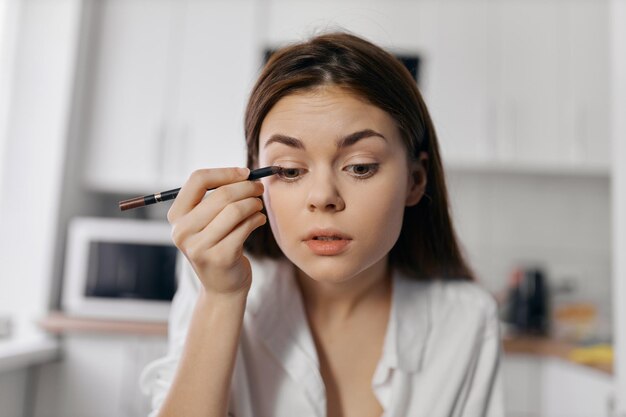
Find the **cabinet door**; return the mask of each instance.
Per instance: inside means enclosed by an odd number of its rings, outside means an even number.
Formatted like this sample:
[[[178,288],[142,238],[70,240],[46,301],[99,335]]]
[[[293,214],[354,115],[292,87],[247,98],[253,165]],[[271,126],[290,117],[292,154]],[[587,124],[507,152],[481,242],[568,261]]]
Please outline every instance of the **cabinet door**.
[[[501,364],[502,368],[504,399],[506,414],[507,417],[536,417],[540,416],[541,397],[541,384],[540,386],[542,359],[533,356],[513,354],[508,354],[503,357]]]
[[[173,186],[185,180],[194,169],[233,166],[245,166],[246,152],[243,124],[243,115],[249,92],[260,68],[263,49],[256,32],[257,25],[256,21],[258,2],[253,0],[225,1],[192,1],[186,2],[180,54],[181,67],[175,83],[178,87],[177,108],[172,120],[175,132],[169,139],[168,148],[176,152],[173,165],[166,173],[166,181]]]
[[[494,36],[499,36],[499,73],[498,82],[497,131],[498,157],[502,159],[513,159],[522,163],[549,162],[559,161],[560,152],[558,115],[561,102],[561,80],[563,70],[559,66],[564,52],[562,38],[564,27],[563,8],[560,1],[530,2],[521,0],[510,2],[498,2],[492,6],[497,8],[497,24]]]
[[[38,374],[36,395],[32,400],[32,417],[59,417],[78,416],[101,417],[128,417],[147,416],[151,410],[151,398],[140,391],[139,377],[146,364],[167,354],[167,337],[157,337],[92,333],[94,334],[68,334],[63,339],[63,360],[42,366]]]
[[[461,161],[481,161],[493,157],[493,131],[490,131],[489,118],[494,110],[492,87],[493,83],[495,54],[489,47],[489,40],[493,3],[484,1],[447,1],[437,3],[436,16],[436,38],[427,59],[431,61],[430,88],[429,106],[438,136],[444,160]]]
[[[612,386],[611,376],[596,370],[579,365],[572,364],[558,359],[549,359],[544,362],[542,372],[542,412],[541,416],[550,417],[590,417],[608,417],[610,413],[610,406]]]
[[[92,188],[109,191],[146,193],[153,190],[164,164],[163,145],[167,127],[163,122],[166,115],[171,72],[175,70],[175,63],[169,59],[170,55],[172,23],[175,17],[173,0],[108,0],[94,3],[92,38],[88,55],[85,132],[87,142],[85,168],[87,185]]]
[[[566,34],[568,42],[565,52],[565,60],[563,68],[566,76],[562,110],[563,156],[565,162],[609,168],[609,57],[608,50],[609,22],[608,1],[586,0],[564,3],[567,20]]]

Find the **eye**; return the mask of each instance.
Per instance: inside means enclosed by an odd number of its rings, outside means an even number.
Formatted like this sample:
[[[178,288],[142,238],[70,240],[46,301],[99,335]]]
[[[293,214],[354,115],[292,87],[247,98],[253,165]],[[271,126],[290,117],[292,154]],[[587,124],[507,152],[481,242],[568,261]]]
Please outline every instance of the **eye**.
[[[345,169],[352,173],[356,179],[365,179],[370,177],[374,175],[378,171],[379,165],[378,163],[371,163],[367,164],[358,164],[348,165]]]
[[[369,178],[377,172],[379,168],[379,163],[370,163],[368,164],[354,164],[346,166],[343,170],[350,172],[354,179],[361,180]],[[283,167],[282,171],[276,175],[284,182],[294,182],[299,180],[306,173],[306,169],[300,168],[295,168]]]
[[[277,174],[278,177],[285,181],[291,182],[295,181],[299,179],[303,173],[304,170],[299,168],[291,168],[283,167],[282,171]]]

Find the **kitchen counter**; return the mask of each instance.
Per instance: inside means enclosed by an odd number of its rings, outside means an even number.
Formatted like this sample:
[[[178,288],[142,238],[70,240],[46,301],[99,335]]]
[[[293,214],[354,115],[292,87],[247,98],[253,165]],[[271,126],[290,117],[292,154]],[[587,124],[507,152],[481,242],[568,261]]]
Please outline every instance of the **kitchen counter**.
[[[503,346],[505,353],[510,355],[521,354],[532,355],[542,357],[549,357],[558,358],[568,362],[598,370],[610,375],[613,374],[613,364],[586,364],[573,361],[570,356],[571,352],[578,346],[571,342],[563,341],[547,337],[529,336],[507,336],[503,338]]]
[[[150,336],[167,336],[167,322],[149,322],[123,321],[83,318],[70,317],[60,312],[53,312],[38,322],[40,327],[53,334],[77,333],[126,333]],[[603,372],[612,375],[613,371],[612,365],[606,364],[588,365],[572,361],[570,357],[571,351],[576,348],[575,344],[546,337],[528,336],[505,336],[502,341],[505,354],[510,355],[532,355],[540,357],[555,357],[582,366],[589,367]]]
[[[48,336],[43,335],[39,336],[12,338],[0,340],[0,373],[17,369],[45,363],[55,360],[59,355],[59,350],[58,342]]]

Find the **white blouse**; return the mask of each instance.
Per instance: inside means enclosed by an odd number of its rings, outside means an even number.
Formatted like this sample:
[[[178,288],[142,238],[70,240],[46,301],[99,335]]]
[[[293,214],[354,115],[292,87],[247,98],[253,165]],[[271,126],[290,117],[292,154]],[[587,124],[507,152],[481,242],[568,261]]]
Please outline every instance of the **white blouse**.
[[[464,281],[416,281],[394,270],[393,276],[392,305],[381,357],[373,376],[371,386],[384,411],[383,417],[461,417],[504,416],[500,366],[501,346],[496,304],[494,298],[476,283]],[[311,416],[322,417],[326,415],[326,397],[317,354],[291,264],[287,261],[259,260],[249,257],[253,267],[253,281],[248,298],[232,381],[229,416],[242,417],[278,417]],[[185,259],[178,289],[173,300],[169,321],[169,350],[166,356],[148,364],[141,374],[139,383],[143,392],[152,397],[152,417],[156,416],[173,378],[182,350],[200,284],[190,264]]]

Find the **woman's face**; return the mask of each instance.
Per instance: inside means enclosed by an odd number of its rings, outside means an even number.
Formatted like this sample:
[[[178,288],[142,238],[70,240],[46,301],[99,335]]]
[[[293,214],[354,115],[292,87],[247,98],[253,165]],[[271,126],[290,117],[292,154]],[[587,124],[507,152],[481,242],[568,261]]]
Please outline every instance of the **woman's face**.
[[[346,90],[335,87],[323,87],[311,91],[289,95],[278,101],[262,122],[259,140],[259,166],[277,165],[285,168],[282,174],[264,178],[265,191],[263,196],[271,228],[279,246],[288,259],[307,275],[316,281],[339,282],[347,280],[384,261],[400,234],[405,206],[417,204],[423,194],[426,182],[425,167],[425,153],[420,161],[409,165],[407,153],[394,119],[383,110],[360,99]]]

